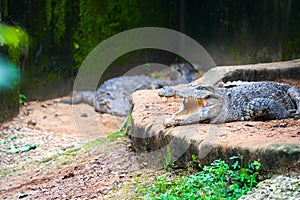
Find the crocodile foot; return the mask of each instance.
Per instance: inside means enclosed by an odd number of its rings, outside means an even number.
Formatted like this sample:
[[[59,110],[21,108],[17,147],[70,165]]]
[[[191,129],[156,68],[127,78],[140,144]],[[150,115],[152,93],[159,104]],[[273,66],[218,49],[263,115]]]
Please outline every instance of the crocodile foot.
[[[299,119],[300,119],[300,109],[299,111],[295,111],[297,112],[295,113],[294,118]]]
[[[297,119],[300,119],[300,110],[293,109],[289,109],[288,112],[289,112],[289,116]]]
[[[173,118],[168,118],[164,120],[163,123],[163,124],[166,128],[178,125],[180,124],[179,121]]]

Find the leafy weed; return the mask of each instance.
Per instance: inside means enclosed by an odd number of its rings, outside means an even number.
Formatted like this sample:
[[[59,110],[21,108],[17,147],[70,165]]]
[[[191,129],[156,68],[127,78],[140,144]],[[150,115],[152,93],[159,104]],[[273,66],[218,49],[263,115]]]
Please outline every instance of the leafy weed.
[[[142,190],[136,191],[139,199],[176,200],[187,199],[236,199],[247,193],[250,190],[257,185],[258,181],[257,180],[261,166],[261,165],[258,161],[250,162],[248,163],[247,167],[241,167],[239,161],[243,157],[237,156],[230,159],[238,159],[230,166],[224,161],[219,159],[214,161],[211,165],[202,167],[202,171],[185,176],[180,175],[173,178],[167,174],[160,175],[150,186],[145,186],[146,188]]]

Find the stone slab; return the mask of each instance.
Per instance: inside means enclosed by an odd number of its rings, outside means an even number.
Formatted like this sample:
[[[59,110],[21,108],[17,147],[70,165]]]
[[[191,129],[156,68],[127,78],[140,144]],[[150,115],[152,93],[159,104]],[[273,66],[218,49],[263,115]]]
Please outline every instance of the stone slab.
[[[208,71],[200,78],[196,82],[205,84],[209,84],[213,85],[221,81],[224,82],[241,80],[244,81],[273,81],[284,78],[287,79],[300,79],[300,59],[296,59],[298,60],[294,60],[282,62],[266,63],[256,64],[243,65],[231,66],[220,66],[213,68]]]

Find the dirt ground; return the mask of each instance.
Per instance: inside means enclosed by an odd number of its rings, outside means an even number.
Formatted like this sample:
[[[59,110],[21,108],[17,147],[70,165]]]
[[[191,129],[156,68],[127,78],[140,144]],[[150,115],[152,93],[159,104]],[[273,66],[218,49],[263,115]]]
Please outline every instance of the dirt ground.
[[[119,139],[111,141],[104,138],[110,133],[117,131],[126,118],[96,113],[90,106],[82,104],[73,106],[59,103],[60,98],[41,102],[30,102],[22,106],[19,116],[8,122],[1,124],[0,131],[0,199],[91,199],[95,198],[118,199],[124,195],[124,190],[118,190],[128,184],[133,184],[133,177],[143,174],[153,175],[161,172],[154,172],[143,168],[150,164],[139,159],[138,155],[131,151],[129,139]],[[299,120],[287,119],[282,121],[252,122],[247,128],[251,129],[252,138],[258,133],[262,125],[270,128],[270,136],[285,133],[288,138],[299,139],[300,129]],[[240,127],[231,122],[228,127],[237,131]],[[292,83],[300,88],[300,82],[287,80],[283,82]],[[20,148],[31,144],[32,149],[24,151]],[[13,153],[9,150],[19,149],[21,151]],[[33,144],[37,144],[35,148]]]
[[[77,118],[73,119],[78,115],[90,123],[86,125],[93,125],[94,122],[97,122],[98,129],[100,127],[97,131],[98,135],[93,135],[89,132],[90,136],[94,136],[95,138],[99,138],[99,133],[102,135],[106,135],[113,132],[117,131],[122,123],[125,119],[125,117],[120,117],[114,116],[107,114],[102,114],[96,113],[92,107],[86,104],[72,105],[65,104],[59,103],[60,98],[41,102],[36,101],[27,103],[25,106],[22,106],[19,117],[14,119],[14,123],[21,124],[28,123],[26,124],[32,127],[33,123],[36,123],[33,128],[43,131],[51,131],[55,133],[76,136],[78,136],[77,123],[76,119]]]
[[[139,163],[133,160],[135,158],[130,150],[130,142],[125,139],[121,139],[114,141],[110,141],[104,138],[110,133],[118,131],[125,118],[104,114],[97,113],[90,106],[83,104],[73,106],[59,103],[60,98],[41,102],[30,102],[21,107],[20,114],[11,121],[1,124],[0,141],[0,199],[17,199],[21,198],[28,199],[70,199],[71,197],[76,199],[89,199],[103,197],[119,184],[120,180],[127,175],[130,171],[134,171],[139,167]],[[15,153],[10,153],[11,146],[18,147],[23,147],[29,144],[38,144],[37,147],[27,151]],[[83,123],[88,128],[78,131],[76,123]],[[77,115],[81,118],[79,122],[73,119]],[[86,135],[87,131],[91,134]]]

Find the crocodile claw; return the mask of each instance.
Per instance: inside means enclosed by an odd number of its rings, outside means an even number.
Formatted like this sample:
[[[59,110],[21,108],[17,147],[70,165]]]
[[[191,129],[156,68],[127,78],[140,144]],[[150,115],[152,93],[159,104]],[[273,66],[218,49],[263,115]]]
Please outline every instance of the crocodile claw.
[[[300,111],[297,111],[294,116],[294,118],[299,119],[300,119]]]
[[[300,119],[300,110],[293,109],[289,109],[291,110],[288,110],[289,114],[289,116],[297,119]]]

